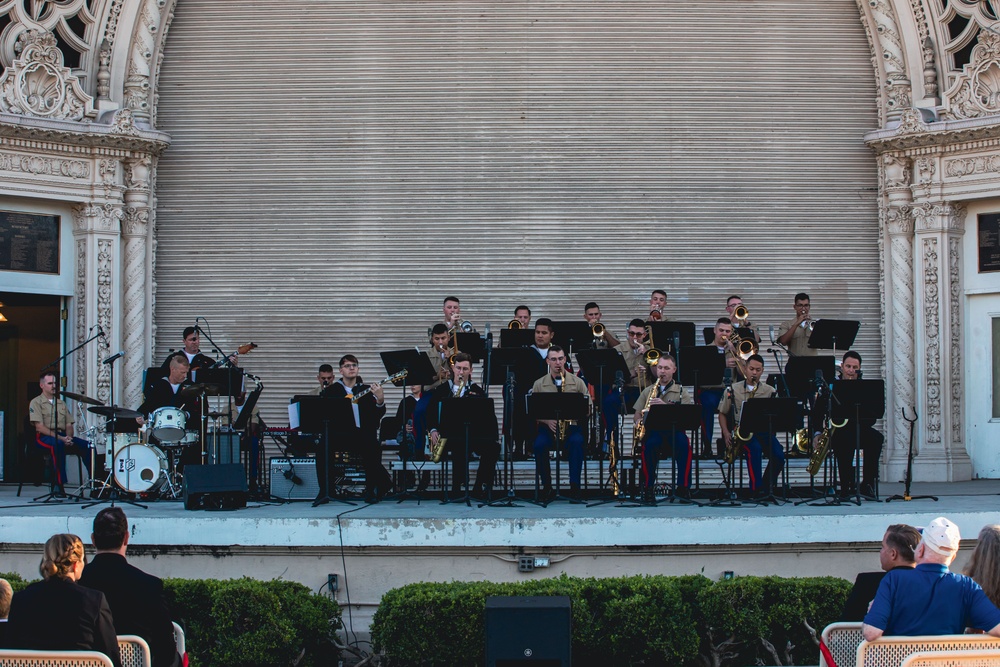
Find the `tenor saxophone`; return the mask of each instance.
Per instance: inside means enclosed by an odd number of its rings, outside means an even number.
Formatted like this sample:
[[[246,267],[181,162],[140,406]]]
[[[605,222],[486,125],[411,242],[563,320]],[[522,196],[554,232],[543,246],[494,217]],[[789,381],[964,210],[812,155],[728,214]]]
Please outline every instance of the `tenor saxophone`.
[[[832,436],[835,430],[843,427],[847,424],[849,420],[845,419],[840,423],[835,423],[829,418],[826,422],[823,430],[818,437],[816,444],[813,449],[807,468],[809,476],[815,476],[818,472],[827,455],[832,440]]]
[[[567,438],[569,422],[565,420],[559,420],[557,423],[557,441],[561,443],[565,443]],[[558,387],[559,391],[563,391],[565,384],[566,372],[562,369],[560,381]]]
[[[645,420],[651,406],[651,402],[658,394],[658,390],[659,382],[651,386],[652,387],[642,410],[640,419],[636,425],[633,432],[633,444],[632,453],[633,457],[641,457],[643,449],[643,441],[645,434]]]
[[[746,435],[741,434],[740,425],[737,424],[731,436],[730,442],[726,448],[724,460],[728,464],[733,464],[738,456],[739,451],[743,445],[753,439],[754,434],[750,433]],[[729,389],[730,396],[732,420],[735,421],[735,401],[731,386]],[[755,388],[749,392],[747,400],[754,398],[759,384]]]
[[[431,446],[432,458],[432,462],[437,463],[442,459],[444,454],[447,438],[442,436],[438,440],[437,445]],[[461,397],[465,385],[465,381],[463,377],[453,388],[453,397],[456,398]]]

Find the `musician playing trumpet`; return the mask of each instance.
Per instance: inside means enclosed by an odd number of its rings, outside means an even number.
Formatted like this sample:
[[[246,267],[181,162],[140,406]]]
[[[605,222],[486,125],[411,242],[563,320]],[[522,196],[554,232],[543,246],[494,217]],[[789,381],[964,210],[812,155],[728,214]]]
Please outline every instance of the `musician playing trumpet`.
[[[587,384],[581,379],[566,370],[567,358],[566,352],[559,346],[553,345],[548,348],[546,359],[548,372],[533,383],[532,393],[570,392],[583,394],[588,397],[588,413],[590,400]],[[537,420],[537,433],[534,443],[534,452],[536,464],[536,472],[542,484],[542,499],[546,501],[553,499],[555,495],[551,485],[551,471],[548,453],[555,441],[558,425],[555,420]],[[579,493],[584,455],[584,437],[582,427],[574,421],[570,421],[566,430],[566,438],[561,444],[568,449],[569,457],[569,472],[571,495],[578,497]]]
[[[724,444],[727,450],[733,446],[734,433],[741,420],[743,408],[746,401],[756,399],[771,398],[775,393],[774,389],[761,379],[764,367],[764,360],[759,354],[753,354],[745,362],[745,377],[743,381],[733,383],[730,391],[725,392],[718,406],[718,419]],[[750,491],[762,491],[766,494],[771,492],[784,464],[784,452],[778,440],[774,435],[766,433],[754,433],[749,440],[736,445],[746,454]],[[770,456],[768,465],[762,477],[761,472],[763,446],[766,441],[770,446]],[[731,408],[735,410],[735,424],[730,424],[729,420]],[[740,428],[740,434],[746,437],[751,435]]]
[[[665,291],[661,289],[654,289],[650,295],[649,304],[650,313],[648,319],[651,321],[661,321],[665,319],[664,311],[667,301],[667,296]]]
[[[643,319],[635,318],[629,322],[627,330],[627,340],[614,348],[624,358],[630,374],[624,380],[623,391],[613,388],[602,398],[602,407],[605,419],[603,449],[606,450],[619,419],[623,403],[627,406],[635,402],[648,377],[644,360],[645,354],[648,350],[645,325]]]
[[[819,352],[814,348],[810,348],[808,345],[812,330],[813,321],[810,316],[810,296],[805,293],[797,293],[794,298],[794,308],[796,315],[794,319],[783,322],[779,325],[779,335],[777,339],[778,343],[787,347],[790,356],[814,356]]]
[[[431,451],[435,451],[441,439],[446,438],[445,451],[451,453],[453,462],[452,475],[452,491],[456,496],[461,494],[463,485],[468,477],[468,464],[464,428],[453,424],[449,426],[441,421],[445,404],[465,400],[471,397],[486,397],[486,393],[482,387],[472,382],[472,356],[466,353],[458,352],[451,367],[451,378],[431,392],[430,401],[427,411],[427,421]],[[484,424],[476,424],[470,429],[468,448],[470,452],[477,452],[480,457],[479,464],[471,494],[477,497],[488,498],[492,491],[496,464],[499,457],[498,424],[494,412],[490,421]]]
[[[601,322],[602,314],[600,308],[596,302],[589,302],[585,305],[584,316],[586,321],[593,327],[600,325],[599,329],[604,329],[600,336],[595,336],[595,347],[605,348],[618,346],[620,342]]]
[[[649,369],[649,373],[655,378],[655,383],[647,387],[638,397],[634,404],[634,423],[636,427],[646,418],[645,408],[658,405],[677,404],[693,404],[693,398],[682,386],[674,381],[676,370],[676,361],[668,354],[663,354],[656,365]],[[641,472],[644,498],[651,500],[656,481],[657,469],[660,459],[660,446],[670,438],[670,431],[648,431],[643,439]],[[673,452],[675,464],[675,494],[681,497],[690,497],[690,483],[692,464],[691,450],[687,433],[678,430],[674,435]]]

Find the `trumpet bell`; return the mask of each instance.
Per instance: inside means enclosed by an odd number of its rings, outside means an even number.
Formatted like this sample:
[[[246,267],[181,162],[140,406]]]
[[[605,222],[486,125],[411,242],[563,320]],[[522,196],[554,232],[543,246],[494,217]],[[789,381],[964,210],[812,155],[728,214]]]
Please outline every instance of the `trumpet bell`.
[[[649,314],[649,321],[662,321],[663,317],[661,310],[652,310]]]
[[[604,336],[606,329],[604,325],[598,322],[592,325],[592,334],[595,338]]]

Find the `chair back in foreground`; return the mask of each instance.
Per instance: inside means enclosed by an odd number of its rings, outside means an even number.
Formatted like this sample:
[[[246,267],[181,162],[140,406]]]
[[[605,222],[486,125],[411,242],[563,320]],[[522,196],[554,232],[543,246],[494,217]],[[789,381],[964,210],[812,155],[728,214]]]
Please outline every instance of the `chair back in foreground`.
[[[1000,651],[994,650],[977,650],[975,651],[960,651],[936,653],[915,653],[905,659],[900,667],[1000,667]]]
[[[186,641],[183,629],[178,623],[172,621],[173,630],[176,646],[177,653],[182,657],[182,663],[185,667],[188,663],[186,653]]]
[[[820,638],[830,651],[837,667],[853,667],[857,654],[858,646],[863,642],[862,623],[858,622],[836,622],[825,627]],[[821,651],[819,661],[819,667],[833,667],[827,663]]]
[[[44,651],[13,649],[0,650],[0,667],[114,667],[110,658],[102,653],[94,651]]]
[[[148,643],[141,637],[134,635],[118,635],[118,641],[122,667],[151,667],[151,652]]]
[[[981,634],[968,635],[914,636],[910,637],[900,636],[884,636],[873,642],[863,642],[857,649],[857,667],[899,667],[908,656],[917,653],[939,653],[965,651],[1000,651],[1000,638]]]

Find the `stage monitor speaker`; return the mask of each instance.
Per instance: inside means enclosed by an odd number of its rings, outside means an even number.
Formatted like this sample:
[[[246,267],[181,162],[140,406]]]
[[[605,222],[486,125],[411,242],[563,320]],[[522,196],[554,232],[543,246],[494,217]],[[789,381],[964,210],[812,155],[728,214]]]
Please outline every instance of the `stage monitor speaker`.
[[[246,477],[243,467],[239,464],[221,464],[219,465],[185,465],[183,472],[183,491],[184,507],[189,510],[204,509],[233,509],[246,507],[248,490]]]
[[[269,459],[270,483],[270,493],[273,497],[288,500],[315,500],[319,493],[316,463],[315,458],[295,458],[273,457]],[[300,483],[295,483],[297,479]]]
[[[495,596],[486,599],[486,667],[569,667],[571,663],[571,607],[570,598],[566,596]]]

